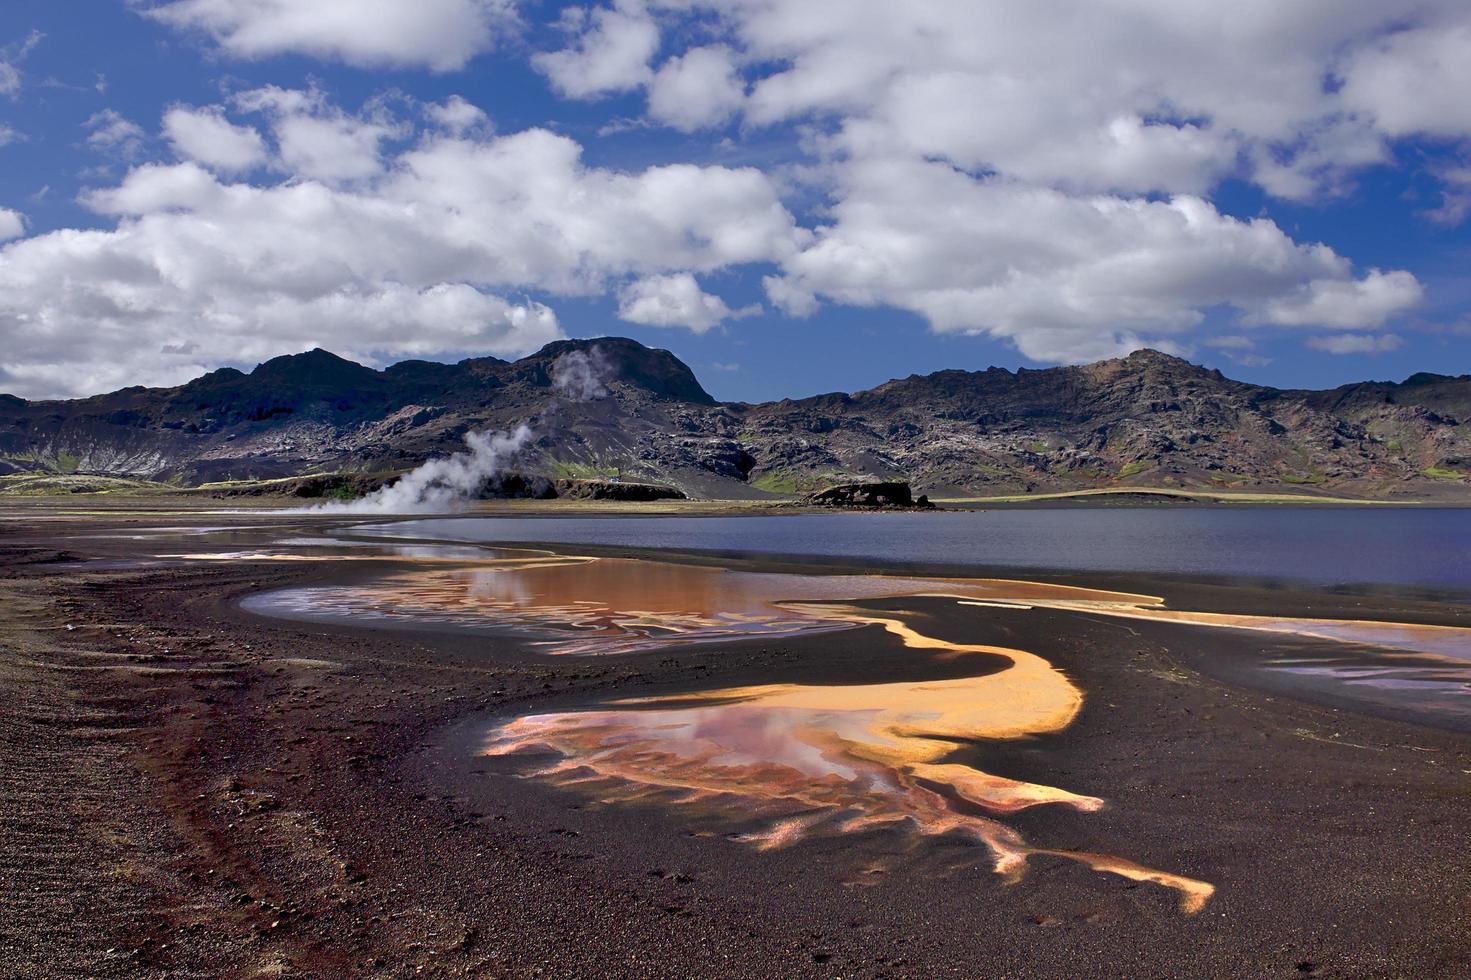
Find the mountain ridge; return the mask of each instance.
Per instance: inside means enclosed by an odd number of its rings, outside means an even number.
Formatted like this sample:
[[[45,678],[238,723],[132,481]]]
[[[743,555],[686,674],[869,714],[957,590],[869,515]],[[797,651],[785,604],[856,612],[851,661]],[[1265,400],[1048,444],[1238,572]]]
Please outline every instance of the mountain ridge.
[[[80,399],[30,401],[0,394],[0,472],[49,472],[142,478],[188,484],[336,472],[390,472],[459,449],[466,432],[529,423],[536,434],[520,465],[548,476],[621,476],[670,482],[695,495],[738,498],[790,494],[845,480],[906,478],[925,492],[955,495],[1050,491],[1144,484],[1187,487],[1319,489],[1369,497],[1471,495],[1471,377],[1418,372],[1402,382],[1363,381],[1324,390],[1280,389],[1240,381],[1153,349],[1087,364],[1035,369],[946,370],[887,381],[868,389],[759,403],[718,402],[675,354],[624,338],[556,341],[516,361],[481,356],[450,364],[411,359],[377,370],[317,348],[264,361],[248,373],[224,367],[172,388],[133,387]],[[559,359],[574,352],[591,366],[604,396],[586,400],[565,397],[555,375]]]

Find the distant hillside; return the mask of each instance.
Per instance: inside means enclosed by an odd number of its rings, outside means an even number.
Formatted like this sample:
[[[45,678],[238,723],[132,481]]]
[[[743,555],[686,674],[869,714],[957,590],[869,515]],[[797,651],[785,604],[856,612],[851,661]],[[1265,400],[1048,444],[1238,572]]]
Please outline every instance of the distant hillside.
[[[673,483],[698,496],[745,497],[797,493],[821,484],[856,478],[904,477],[932,496],[1054,491],[1128,485],[1311,490],[1366,497],[1471,497],[1471,376],[1415,375],[1401,383],[1365,382],[1326,391],[1290,391],[1245,384],[1153,350],[1081,366],[1034,370],[945,371],[888,382],[872,390],[753,405],[715,402],[679,358],[624,338],[560,342],[513,363],[488,357],[447,364],[408,360],[379,372],[320,350],[271,359],[248,374],[223,368],[174,389],[132,388],[80,400],[30,402],[0,394],[0,472],[42,472],[138,478],[184,484],[329,472],[377,473],[397,470],[460,448],[465,432],[530,423],[536,436],[519,469],[554,477],[618,476]],[[570,351],[590,352],[606,396],[579,402],[554,386],[551,366]]]

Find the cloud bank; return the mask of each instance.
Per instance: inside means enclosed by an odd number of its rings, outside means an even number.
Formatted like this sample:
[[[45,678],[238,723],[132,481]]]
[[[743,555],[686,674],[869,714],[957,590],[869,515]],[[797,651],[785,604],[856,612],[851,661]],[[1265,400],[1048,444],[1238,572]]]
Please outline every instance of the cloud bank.
[[[145,8],[145,15],[172,28],[204,34],[228,54],[251,60],[290,52],[335,60],[359,67],[418,66],[441,72],[463,68],[472,57],[490,49],[498,33],[514,24],[514,4],[508,0],[256,0],[175,0]]]
[[[403,130],[401,119],[344,112],[313,93],[263,89],[235,97],[232,107],[171,108],[163,126],[181,161],[138,164],[120,183],[87,192],[84,205],[116,224],[108,230],[62,230],[19,240],[0,250],[0,328],[13,341],[0,355],[6,387],[22,395],[80,394],[133,383],[176,384],[222,362],[249,363],[288,350],[322,346],[363,361],[463,352],[521,355],[563,335],[554,311],[526,291],[565,296],[595,296],[616,282],[673,268],[704,271],[791,256],[807,238],[759,170],[677,164],[627,173],[585,166],[578,143],[540,128],[502,136]],[[231,175],[249,167],[266,167],[280,178],[253,184]]]
[[[1239,3],[1122,0],[1070,5],[977,4],[968,0],[625,0],[562,11],[555,25],[528,25],[538,11],[498,0],[176,0],[139,8],[150,21],[200,40],[222,57],[257,60],[287,53],[357,66],[456,72],[479,58],[524,58],[557,97],[594,106],[609,96],[641,99],[645,125],[673,133],[651,166],[588,165],[580,142],[548,124],[498,133],[491,113],[463,96],[425,104],[393,91],[347,107],[314,83],[235,90],[215,104],[164,106],[156,125],[103,110],[90,120],[89,144],[129,170],[82,195],[100,227],[27,233],[15,211],[0,211],[0,329],[11,341],[0,355],[2,386],[27,395],[79,394],[126,383],[173,383],[224,360],[238,362],[319,344],[371,362],[393,357],[524,352],[560,335],[559,299],[608,297],[627,322],[705,332],[751,312],[708,290],[708,283],[761,279],[772,311],[799,319],[834,304],[913,311],[936,331],[1000,337],[1036,361],[1079,361],[1153,343],[1182,350],[1223,332],[1296,331],[1327,351],[1342,337],[1379,336],[1426,294],[1410,269],[1362,267],[1327,244],[1298,238],[1268,217],[1227,214],[1217,198],[1228,180],[1275,199],[1332,207],[1374,166],[1418,166],[1439,197],[1424,218],[1452,226],[1471,213],[1471,111],[1462,95],[1471,79],[1471,8],[1454,1]],[[753,135],[782,150],[759,166],[711,165],[713,141]],[[1403,152],[1408,140],[1437,151],[1428,163]]]

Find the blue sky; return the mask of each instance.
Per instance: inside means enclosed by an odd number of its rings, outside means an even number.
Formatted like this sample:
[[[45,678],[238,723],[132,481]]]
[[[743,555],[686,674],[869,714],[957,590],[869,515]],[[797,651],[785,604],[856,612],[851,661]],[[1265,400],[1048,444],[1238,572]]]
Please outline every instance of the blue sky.
[[[719,398],[754,400],[854,389],[940,368],[1039,367],[1161,346],[1245,380],[1307,388],[1418,372],[1471,373],[1471,107],[1471,14],[1462,3],[1302,4],[1222,3],[1115,0],[1031,13],[1011,4],[800,0],[625,0],[582,8],[495,0],[81,0],[69,4],[11,0],[0,12],[0,389],[31,397],[74,396],[136,383],[172,385],[208,369],[320,345],[377,365],[408,357],[516,356],[558,336],[626,335],[677,352]]]

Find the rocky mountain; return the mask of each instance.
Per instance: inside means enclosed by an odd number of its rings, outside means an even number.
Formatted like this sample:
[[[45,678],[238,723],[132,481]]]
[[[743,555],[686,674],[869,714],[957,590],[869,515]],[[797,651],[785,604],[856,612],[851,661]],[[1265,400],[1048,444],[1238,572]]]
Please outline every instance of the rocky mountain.
[[[28,401],[0,394],[0,471],[120,476],[184,484],[333,472],[382,474],[460,449],[467,432],[529,424],[534,436],[516,466],[527,473],[557,478],[625,478],[672,483],[694,495],[738,498],[800,493],[828,483],[903,477],[933,497],[1136,485],[1257,489],[1293,487],[1362,496],[1471,497],[1471,378],[1418,373],[1401,383],[1365,382],[1326,391],[1293,391],[1250,385],[1153,350],[1086,365],[1036,370],[945,371],[887,382],[871,390],[760,404],[717,403],[676,356],[623,338],[592,341],[560,341],[514,363],[486,356],[450,364],[407,360],[379,372],[320,350],[271,359],[247,374],[226,367],[169,390],[135,387],[76,401]],[[584,368],[575,385],[557,372],[569,354]]]

